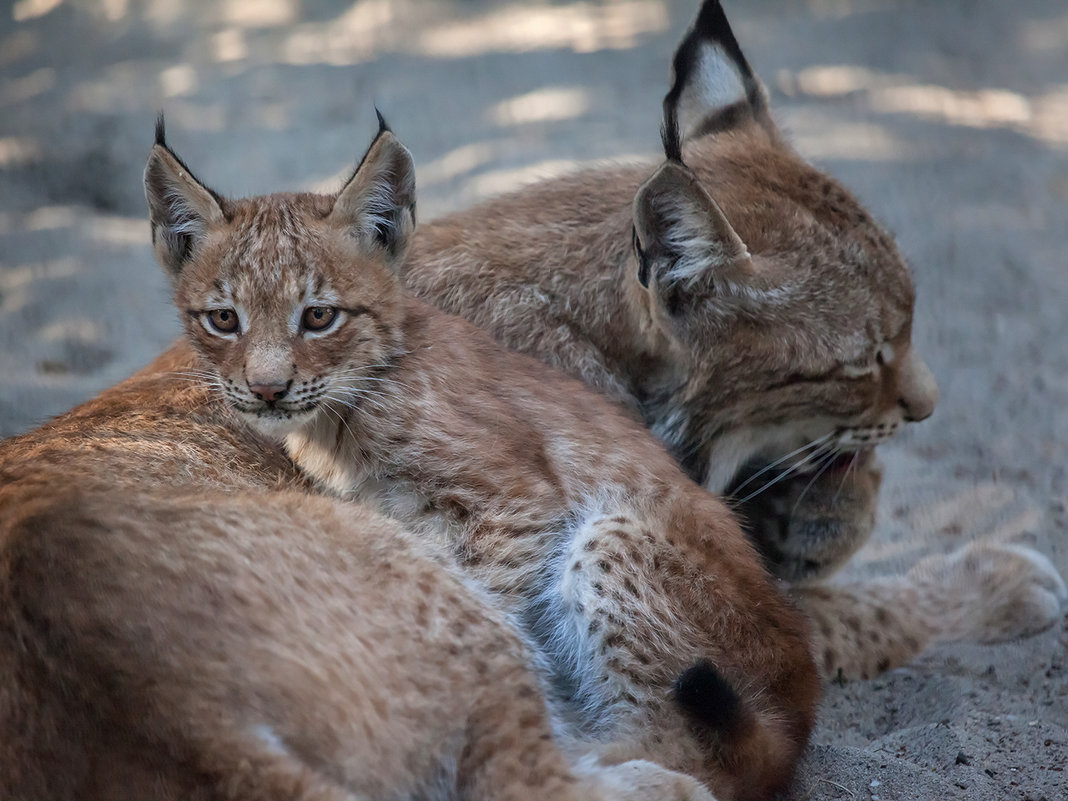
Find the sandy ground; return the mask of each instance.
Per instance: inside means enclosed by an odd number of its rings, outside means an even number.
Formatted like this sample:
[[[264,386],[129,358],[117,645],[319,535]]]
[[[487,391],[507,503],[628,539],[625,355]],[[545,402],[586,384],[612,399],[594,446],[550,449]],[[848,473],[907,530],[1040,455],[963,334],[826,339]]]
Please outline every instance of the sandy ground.
[[[696,9],[697,0],[636,0],[569,2],[454,0],[192,0],[22,0],[5,4],[0,21],[0,436],[22,431],[126,376],[162,349],[178,330],[162,276],[151,258],[140,177],[157,108],[167,109],[171,144],[216,188],[230,195],[318,185],[330,187],[370,141],[376,102],[417,157],[423,215],[432,215],[578,164],[656,154],[659,111],[671,52]],[[927,552],[949,550],[972,538],[1024,539],[1048,554],[1068,575],[1068,330],[1064,253],[1068,246],[1068,8],[1060,2],[734,1],[727,7],[744,48],[770,87],[778,116],[803,153],[847,182],[894,231],[914,266],[919,290],[915,337],[940,381],[943,400],[934,418],[883,449],[887,468],[877,536],[846,571],[853,576],[899,570]],[[876,681],[829,686],[815,746],[793,792],[796,799],[1068,799],[1068,630],[1063,622],[1044,634],[1016,644],[943,648]]]

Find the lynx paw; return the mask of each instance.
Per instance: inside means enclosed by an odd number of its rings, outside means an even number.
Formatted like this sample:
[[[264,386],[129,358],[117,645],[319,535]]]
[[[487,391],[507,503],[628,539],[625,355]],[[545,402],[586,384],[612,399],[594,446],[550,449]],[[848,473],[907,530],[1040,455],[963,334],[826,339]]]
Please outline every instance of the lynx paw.
[[[938,639],[991,643],[1033,635],[1053,625],[1060,617],[1063,603],[1068,597],[1068,587],[1050,560],[1034,549],[1018,544],[989,544],[975,543],[946,556],[929,557],[916,565],[911,574],[920,583],[943,594],[949,593],[945,617],[940,621]]]
[[[635,759],[616,765],[602,767],[598,771],[598,783],[603,789],[605,797],[617,801],[716,801],[715,797],[694,778],[684,774],[668,770],[647,760]]]

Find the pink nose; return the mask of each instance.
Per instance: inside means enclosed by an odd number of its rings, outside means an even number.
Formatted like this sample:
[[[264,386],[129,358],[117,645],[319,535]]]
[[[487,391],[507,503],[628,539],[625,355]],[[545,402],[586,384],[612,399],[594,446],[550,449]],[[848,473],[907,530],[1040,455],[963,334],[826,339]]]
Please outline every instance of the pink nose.
[[[252,393],[262,400],[272,403],[282,399],[287,393],[291,382],[284,384],[250,384],[249,389]]]

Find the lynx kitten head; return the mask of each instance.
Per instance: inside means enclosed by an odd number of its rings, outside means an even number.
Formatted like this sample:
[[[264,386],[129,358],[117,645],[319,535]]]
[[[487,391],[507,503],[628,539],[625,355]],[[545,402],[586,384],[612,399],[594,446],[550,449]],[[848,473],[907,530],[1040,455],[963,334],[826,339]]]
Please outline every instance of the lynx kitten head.
[[[903,422],[922,420],[931,414],[937,399],[936,382],[910,343],[914,294],[910,272],[891,239],[842,186],[801,159],[785,141],[768,112],[766,92],[742,53],[719,3],[708,0],[674,56],[672,87],[664,102],[665,162],[637,193],[633,204],[635,268],[648,326],[673,352],[674,369],[654,378],[646,402],[646,416],[694,477],[716,490],[724,490],[742,462],[760,453],[766,463],[801,446],[800,458],[818,468],[889,439]]]
[[[278,439],[306,422],[330,402],[347,403],[370,391],[375,372],[400,349],[401,287],[398,272],[415,219],[414,172],[410,154],[382,121],[380,130],[357,169],[337,195],[280,194],[229,201],[201,184],[167,145],[161,118],[144,176],[156,256],[173,281],[175,302],[184,316],[185,330],[211,374],[210,382],[245,420],[263,433]]]

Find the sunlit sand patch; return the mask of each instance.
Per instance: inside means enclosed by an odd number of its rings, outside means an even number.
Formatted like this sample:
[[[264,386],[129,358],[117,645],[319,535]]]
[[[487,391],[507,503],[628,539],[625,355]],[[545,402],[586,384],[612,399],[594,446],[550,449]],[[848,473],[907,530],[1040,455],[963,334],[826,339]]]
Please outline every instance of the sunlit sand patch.
[[[665,30],[670,22],[664,2],[657,0],[622,0],[611,4],[576,3],[564,6],[530,7],[511,6],[477,18],[440,26],[424,32],[419,39],[417,50],[428,55],[453,58],[465,57],[491,52],[523,52],[536,50],[567,49],[582,53],[608,49],[623,49],[636,46],[640,36]]]
[[[13,167],[33,163],[39,160],[41,155],[41,149],[36,141],[27,137],[0,137],[0,167]]]
[[[84,221],[85,235],[92,239],[123,247],[142,245],[146,243],[146,225],[144,219],[131,217],[94,215],[90,220]]]
[[[577,117],[589,110],[591,106],[590,90],[577,87],[547,87],[503,101],[488,109],[487,116],[490,121],[500,126],[518,125],[532,122],[553,121]]]
[[[248,48],[243,29],[236,27],[232,27],[221,31],[212,36],[212,48],[214,52],[214,59],[219,62],[239,61],[248,57]]]
[[[907,114],[948,124],[981,129],[1010,129],[1053,144],[1068,143],[1068,87],[1060,86],[1043,94],[1030,96],[1004,89],[991,87],[974,90],[958,90],[932,84],[919,84],[910,76],[880,72],[852,65],[821,65],[806,68],[795,73],[783,70],[777,76],[776,85],[786,94],[831,98],[857,95],[862,97],[872,111],[887,114]]]
[[[400,33],[397,21],[397,8],[388,0],[365,0],[354,4],[344,13],[326,23],[307,23],[297,26],[283,44],[279,56],[280,61],[294,65],[327,64],[339,66],[366,62],[393,48]]]
[[[508,192],[537,181],[573,173],[584,168],[596,166],[605,166],[607,162],[602,159],[587,160],[549,159],[532,164],[514,168],[489,171],[471,178],[465,185],[465,193],[475,198],[480,199]],[[612,159],[612,163],[625,164],[649,160],[649,154],[622,154],[616,158]]]
[[[833,159],[883,161],[906,161],[915,160],[924,156],[924,148],[920,143],[904,142],[884,126],[872,123],[847,123],[827,120],[824,115],[794,113],[791,117],[791,139],[799,151],[809,158],[820,160]],[[807,120],[817,116],[821,118],[821,124],[812,124]],[[803,118],[807,124],[801,124]]]
[[[227,24],[245,28],[257,28],[278,27],[290,24],[297,19],[297,6],[293,0],[225,0],[219,4],[220,17]]]
[[[425,186],[432,186],[452,179],[475,170],[495,158],[497,150],[491,142],[477,142],[461,146],[428,163],[419,166],[420,183]]]
[[[952,124],[981,128],[1004,127],[1027,124],[1032,118],[1031,104],[1028,99],[1019,94],[1005,90],[985,89],[970,92],[953,90],[938,85],[904,85],[877,89],[871,93],[870,104],[877,112],[906,113],[941,119]]]
[[[161,70],[159,77],[160,86],[164,96],[169,98],[191,94],[198,88],[198,80],[196,71],[190,64],[180,64]]]
[[[12,17],[15,22],[21,22],[43,16],[51,12],[63,4],[63,0],[18,0],[12,7]]]

